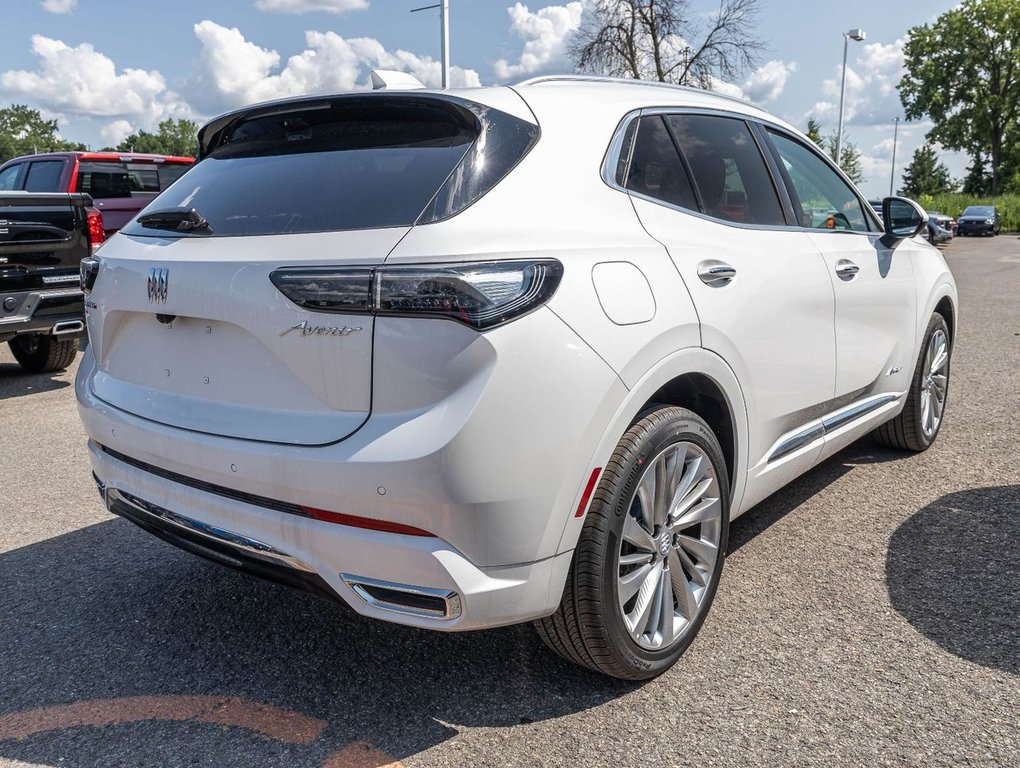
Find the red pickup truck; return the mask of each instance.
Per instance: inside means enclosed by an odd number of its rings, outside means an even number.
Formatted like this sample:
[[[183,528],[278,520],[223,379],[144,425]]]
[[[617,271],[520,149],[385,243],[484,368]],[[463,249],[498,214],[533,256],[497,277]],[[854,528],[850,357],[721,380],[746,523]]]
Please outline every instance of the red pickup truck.
[[[187,171],[194,162],[194,158],[132,153],[56,152],[14,158],[0,166],[0,192],[9,191],[84,193],[91,196],[97,209],[102,213],[106,237],[111,236],[130,220],[154,197]]]

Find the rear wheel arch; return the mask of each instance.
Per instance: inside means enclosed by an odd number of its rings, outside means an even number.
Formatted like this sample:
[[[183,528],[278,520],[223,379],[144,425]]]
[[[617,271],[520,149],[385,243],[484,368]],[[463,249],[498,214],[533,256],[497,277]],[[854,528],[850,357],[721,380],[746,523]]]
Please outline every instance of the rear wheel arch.
[[[956,311],[952,299],[947,295],[942,297],[935,306],[934,313],[940,314],[944,319],[948,328],[951,341],[955,343],[956,335]]]
[[[706,421],[721,444],[729,480],[732,515],[738,515],[746,477],[747,458],[746,454],[748,422],[744,397],[736,375],[722,357],[701,347],[692,347],[678,351],[661,361],[644,375],[631,389],[607,427],[589,463],[589,469],[605,467],[623,435],[649,410],[657,406],[678,406],[692,411]],[[585,517],[575,515],[588,475],[579,479],[574,505],[564,526],[557,552],[565,552],[574,549]]]

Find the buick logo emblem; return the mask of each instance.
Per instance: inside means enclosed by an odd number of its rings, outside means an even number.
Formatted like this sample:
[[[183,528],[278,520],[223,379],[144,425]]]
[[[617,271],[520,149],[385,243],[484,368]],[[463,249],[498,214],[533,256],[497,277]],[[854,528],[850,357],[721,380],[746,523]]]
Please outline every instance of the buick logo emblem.
[[[154,268],[149,270],[147,281],[147,294],[149,303],[160,304],[167,303],[169,270],[164,268]]]

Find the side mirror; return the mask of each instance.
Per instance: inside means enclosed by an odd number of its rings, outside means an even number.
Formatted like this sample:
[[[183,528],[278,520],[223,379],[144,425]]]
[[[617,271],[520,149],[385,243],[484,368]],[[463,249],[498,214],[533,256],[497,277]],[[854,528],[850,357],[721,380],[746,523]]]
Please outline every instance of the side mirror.
[[[928,214],[915,202],[907,198],[897,197],[888,197],[883,200],[882,207],[882,214],[884,229],[883,243],[888,247],[892,247],[901,240],[911,238],[919,234],[928,225]]]

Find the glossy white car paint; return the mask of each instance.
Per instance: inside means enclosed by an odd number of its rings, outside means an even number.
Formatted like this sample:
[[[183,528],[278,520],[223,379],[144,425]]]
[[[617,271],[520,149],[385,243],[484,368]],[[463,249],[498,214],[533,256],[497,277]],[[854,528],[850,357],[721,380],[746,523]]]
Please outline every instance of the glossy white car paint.
[[[576,513],[592,470],[605,466],[622,434],[660,389],[692,373],[711,383],[726,406],[733,517],[902,409],[923,328],[940,300],[957,304],[956,287],[942,256],[917,238],[883,251],[876,233],[820,232],[794,227],[737,226],[663,205],[607,183],[603,169],[625,117],[646,109],[701,109],[760,121],[801,135],[755,107],[701,91],[636,83],[552,78],[509,88],[467,89],[450,93],[540,125],[542,137],[517,167],[469,208],[437,224],[361,231],[156,241],[120,233],[99,251],[102,265],[87,309],[91,345],[80,366],[76,389],[95,474],[106,490],[118,489],[193,520],[265,543],[307,566],[361,614],[430,628],[452,630],[508,624],[550,614],[558,603],[584,516]],[[546,306],[483,333],[449,320],[309,312],[288,300],[268,281],[271,271],[287,266],[445,263],[551,257],[565,265],[562,282]],[[358,596],[340,574],[457,593],[461,612],[444,620],[381,609]],[[299,517],[151,474],[117,455],[196,481],[278,501],[421,528],[434,536],[415,537]],[[811,433],[812,425],[876,396],[888,396],[875,410],[824,434]],[[148,270],[170,266],[173,283],[165,307],[154,308],[145,297]],[[707,285],[697,274],[704,262],[725,262],[738,270],[728,285]],[[843,283],[833,271],[847,257],[862,265],[854,279]],[[777,451],[806,430],[814,437],[776,457]],[[349,330],[347,334],[314,333],[316,326]],[[171,324],[155,322],[154,311],[177,317]]]

